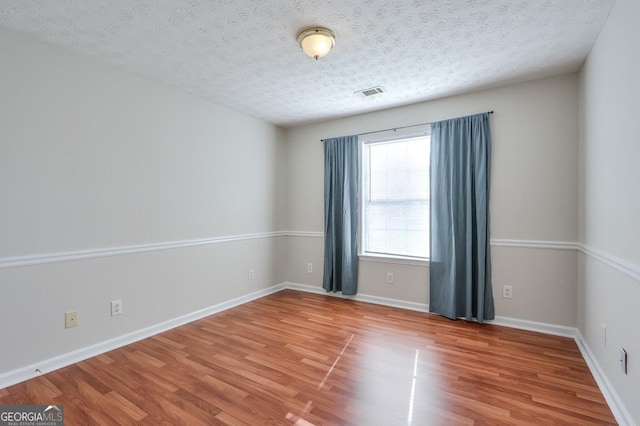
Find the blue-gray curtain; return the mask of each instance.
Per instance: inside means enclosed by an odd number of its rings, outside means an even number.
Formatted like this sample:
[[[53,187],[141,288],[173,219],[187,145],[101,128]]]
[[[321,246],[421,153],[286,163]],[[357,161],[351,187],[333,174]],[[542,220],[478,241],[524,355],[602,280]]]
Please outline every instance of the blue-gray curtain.
[[[357,291],[358,265],[357,248],[358,210],[358,181],[359,173],[358,136],[349,136],[324,140],[324,264],[323,287],[326,291],[341,292],[345,295],[355,295]]]
[[[429,310],[452,319],[463,317],[470,321],[474,318],[480,323],[494,318],[494,306],[492,293],[489,224],[489,193],[491,142],[488,112],[434,123],[431,124],[430,229],[430,295]]]

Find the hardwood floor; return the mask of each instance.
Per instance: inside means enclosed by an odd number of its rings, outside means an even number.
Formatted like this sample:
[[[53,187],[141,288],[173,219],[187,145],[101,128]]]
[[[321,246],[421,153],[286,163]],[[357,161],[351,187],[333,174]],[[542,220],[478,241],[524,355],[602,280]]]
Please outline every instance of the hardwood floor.
[[[64,404],[66,425],[163,424],[296,425],[432,425],[615,424],[614,418],[572,339],[495,326],[447,320],[438,316],[288,290],[280,292],[11,387],[0,390],[0,404]]]

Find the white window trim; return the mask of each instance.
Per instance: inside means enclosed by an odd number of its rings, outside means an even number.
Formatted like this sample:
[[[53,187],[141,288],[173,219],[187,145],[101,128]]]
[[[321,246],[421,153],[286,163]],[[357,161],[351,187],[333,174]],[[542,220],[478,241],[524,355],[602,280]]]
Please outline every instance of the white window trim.
[[[431,133],[431,128],[430,124],[426,124],[397,130],[393,129],[358,136],[358,152],[359,169],[358,184],[359,192],[358,196],[359,210],[358,233],[358,256],[359,260],[367,262],[385,263],[416,266],[429,266],[430,258],[420,258],[405,256],[364,252],[364,235],[363,231],[364,215],[362,188],[363,188],[363,164],[362,153],[364,144],[380,142],[423,136]]]
[[[387,255],[375,255],[371,253],[359,253],[358,256],[360,261],[366,262],[381,263],[415,266],[423,266],[428,267],[431,261],[427,258],[416,258],[403,256]]]

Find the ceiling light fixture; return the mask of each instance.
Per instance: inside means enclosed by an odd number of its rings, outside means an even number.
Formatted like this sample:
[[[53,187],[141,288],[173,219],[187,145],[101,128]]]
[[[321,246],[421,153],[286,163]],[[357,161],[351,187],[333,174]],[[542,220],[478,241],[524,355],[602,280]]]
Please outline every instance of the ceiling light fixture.
[[[321,27],[315,27],[304,30],[297,35],[297,40],[302,49],[307,55],[316,59],[323,57],[328,54],[335,44],[335,35],[331,30]]]

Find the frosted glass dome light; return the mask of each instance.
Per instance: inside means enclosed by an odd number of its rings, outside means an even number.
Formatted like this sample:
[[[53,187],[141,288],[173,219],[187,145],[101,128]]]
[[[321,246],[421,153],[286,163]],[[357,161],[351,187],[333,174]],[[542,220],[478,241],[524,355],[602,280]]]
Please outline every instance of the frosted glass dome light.
[[[297,40],[302,49],[307,55],[316,59],[323,57],[328,54],[335,44],[335,35],[331,30],[320,27],[313,27],[315,28],[310,28],[303,31],[298,35]]]

